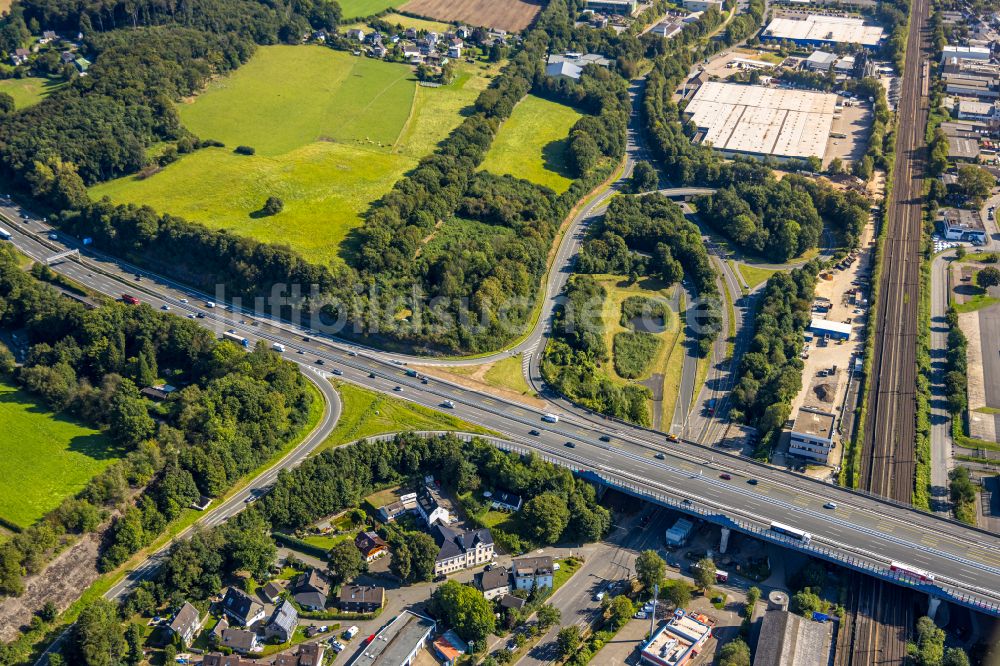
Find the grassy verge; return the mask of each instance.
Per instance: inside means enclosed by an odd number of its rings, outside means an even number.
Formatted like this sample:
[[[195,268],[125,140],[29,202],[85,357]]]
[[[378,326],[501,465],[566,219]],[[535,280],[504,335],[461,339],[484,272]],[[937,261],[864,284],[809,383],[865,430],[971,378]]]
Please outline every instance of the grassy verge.
[[[662,430],[671,427],[682,377],[683,363],[685,352],[683,333],[685,329],[685,297],[682,291],[679,302],[678,325],[667,347],[668,351],[665,368],[663,390],[661,425]]]
[[[361,439],[387,433],[417,430],[442,430],[461,431],[485,434],[496,434],[491,431],[467,422],[452,415],[346,383],[335,383],[343,405],[340,420],[328,438],[316,449],[317,453],[323,450]]]
[[[737,263],[738,270],[742,275],[744,279],[751,289],[767,281],[776,271],[771,269],[763,268],[758,267],[742,263]]]

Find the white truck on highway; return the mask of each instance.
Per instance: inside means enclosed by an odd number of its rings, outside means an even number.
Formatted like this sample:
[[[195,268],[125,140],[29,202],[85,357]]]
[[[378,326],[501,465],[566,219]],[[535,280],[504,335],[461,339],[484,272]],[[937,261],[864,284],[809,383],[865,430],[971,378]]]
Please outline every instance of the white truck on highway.
[[[272,349],[277,352],[280,353],[284,353],[286,349],[284,345],[276,342],[272,344]]]
[[[11,240],[12,236],[12,234],[8,231],[2,228],[0,228],[0,240],[7,240],[7,241]]]
[[[559,420],[559,415],[552,413],[547,413],[542,416],[542,421],[550,423],[557,423]]]

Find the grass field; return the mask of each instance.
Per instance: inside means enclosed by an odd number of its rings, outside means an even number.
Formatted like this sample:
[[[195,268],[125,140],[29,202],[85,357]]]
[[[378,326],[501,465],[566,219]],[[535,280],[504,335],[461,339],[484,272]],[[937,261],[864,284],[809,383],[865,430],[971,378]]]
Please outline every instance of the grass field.
[[[683,338],[678,315],[671,308],[663,330],[654,334],[659,343],[646,369],[633,380],[622,377],[616,372],[614,359],[601,368],[614,383],[623,384],[641,382],[648,385],[653,378],[661,383],[663,400],[662,411],[664,427],[669,426],[680,381],[679,365],[683,356]],[[667,299],[672,291],[659,280],[646,278],[630,286],[622,276],[596,275],[596,280],[605,287],[608,295],[603,304],[601,314],[607,348],[611,353],[615,348],[614,340],[617,334],[632,331],[621,324],[622,302],[630,296],[644,296],[650,298]]]
[[[264,241],[287,244],[312,261],[331,264],[351,251],[345,241],[371,203],[380,197],[461,121],[461,110],[473,102],[500,66],[459,63],[455,82],[439,88],[418,86],[411,67],[354,56],[319,46],[273,46],[260,48],[253,60],[229,77],[214,82],[193,101],[181,105],[180,114],[185,125],[198,136],[223,141],[227,148],[207,148],[186,156],[145,180],[127,177],[96,186],[90,192],[96,199],[106,195],[115,201],[142,204],[216,228],[223,228]],[[258,213],[268,195],[279,196],[285,203],[282,213],[265,217]],[[236,155],[232,150],[236,145],[251,145],[257,152],[252,156]]]
[[[342,18],[345,20],[361,17],[365,17],[387,10],[403,3],[396,0],[338,0],[342,10]]]
[[[744,279],[751,289],[764,282],[770,278],[776,271],[771,269],[761,268],[743,263],[739,263],[737,266]]]
[[[529,387],[524,377],[522,367],[522,356],[519,354],[514,356],[504,358],[498,361],[479,365],[453,366],[446,368],[447,372],[468,377],[487,385],[515,392],[524,395],[534,395],[534,391]]]
[[[343,404],[343,410],[337,425],[328,438],[316,451],[322,450],[375,435],[413,430],[451,430],[489,434],[488,430],[469,423],[452,415],[346,383],[338,383],[337,388]]]
[[[396,13],[389,13],[379,18],[394,25],[400,25],[406,28],[412,28],[418,30],[424,30],[438,32],[444,32],[453,29],[453,25],[448,23],[423,19],[415,18]]]
[[[481,168],[499,175],[510,174],[550,188],[559,193],[566,191],[573,180],[568,163],[568,132],[582,114],[571,107],[546,100],[529,94],[515,108],[512,114],[501,127]]]
[[[22,527],[30,526],[49,511],[55,508],[67,497],[79,492],[89,480],[117,459],[120,454],[102,434],[42,408],[29,394],[0,381],[0,421],[4,429],[0,478],[5,480],[0,486],[0,517]]]
[[[15,104],[15,109],[22,109],[36,104],[53,92],[63,86],[65,82],[39,77],[28,77],[20,79],[10,79],[0,80],[0,92],[8,93],[13,97]],[[4,9],[3,5],[5,0],[0,0],[0,10]]]

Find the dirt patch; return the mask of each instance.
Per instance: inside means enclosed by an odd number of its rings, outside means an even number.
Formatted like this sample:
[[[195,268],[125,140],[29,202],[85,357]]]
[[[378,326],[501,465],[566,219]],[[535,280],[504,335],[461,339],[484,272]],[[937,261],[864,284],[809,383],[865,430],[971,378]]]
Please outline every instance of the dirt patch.
[[[505,399],[517,402],[537,408],[543,408],[547,405],[544,400],[524,395],[515,391],[487,384],[484,380],[485,373],[493,366],[488,363],[477,367],[472,374],[459,374],[450,372],[445,368],[434,366],[414,366],[420,373],[439,378],[470,389],[487,392]]]
[[[481,27],[501,29],[514,32],[519,32],[527,28],[534,20],[542,6],[540,2],[529,2],[522,0],[412,0],[400,8],[404,11],[433,19],[450,22],[458,21]]]
[[[98,577],[97,564],[100,536],[93,534],[88,534],[58,556],[41,572],[25,580],[25,592],[21,597],[5,599],[0,605],[0,641],[10,641],[17,637],[20,627],[30,622],[32,615],[42,608],[49,601],[53,602],[61,612],[80,596],[82,590],[87,589]]]
[[[967,393],[969,433],[973,438],[989,441],[997,441],[996,418],[992,415],[974,411],[986,406],[986,382],[982,354],[980,321],[979,312],[959,313],[959,326],[967,339]]]

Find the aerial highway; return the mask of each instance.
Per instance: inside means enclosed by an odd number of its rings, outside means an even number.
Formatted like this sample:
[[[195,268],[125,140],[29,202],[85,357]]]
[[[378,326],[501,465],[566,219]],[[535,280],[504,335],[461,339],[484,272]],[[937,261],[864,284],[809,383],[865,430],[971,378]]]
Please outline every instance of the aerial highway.
[[[852,558],[885,572],[894,559],[935,574],[942,595],[968,595],[969,603],[1000,603],[1000,537],[875,497],[852,492],[690,442],[670,442],[660,433],[591,415],[564,412],[555,424],[542,421],[543,411],[433,378],[410,377],[403,361],[276,322],[205,305],[210,298],[117,261],[98,257],[83,247],[83,256],[58,262],[52,268],[92,290],[115,297],[127,291],[156,309],[166,305],[178,316],[190,316],[219,333],[232,329],[252,342],[283,343],[286,356],[316,370],[335,374],[341,379],[441,410],[449,401],[456,416],[491,429],[510,439],[512,448],[535,451],[560,464],[599,475],[604,481],[707,518],[723,516],[739,521],[737,527],[763,534],[774,520],[812,533],[812,552],[829,557]],[[76,243],[58,232],[52,241],[49,228],[36,218],[27,223],[7,224],[17,248],[39,262]],[[985,609],[1000,614],[998,605]],[[0,210],[9,219],[14,211]],[[836,509],[823,508],[832,501]]]

